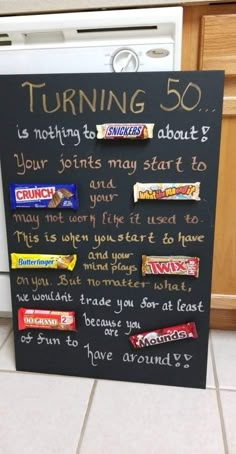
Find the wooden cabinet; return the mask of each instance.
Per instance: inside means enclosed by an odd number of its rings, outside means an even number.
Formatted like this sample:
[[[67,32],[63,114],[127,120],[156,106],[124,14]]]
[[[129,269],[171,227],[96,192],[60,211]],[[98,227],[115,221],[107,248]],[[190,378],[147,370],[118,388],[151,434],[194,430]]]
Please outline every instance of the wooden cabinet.
[[[220,160],[218,185],[213,269],[211,323],[212,328],[236,329],[236,205],[234,197],[236,193],[236,5],[232,4],[222,5],[190,6],[184,7],[183,50],[182,70],[194,70],[199,69],[204,70],[221,69],[225,70],[225,81]]]
[[[217,15],[203,15],[201,19],[201,29],[199,53],[199,69],[204,70],[220,69],[225,71],[225,90],[223,112],[224,115],[236,115],[236,14],[222,14]]]

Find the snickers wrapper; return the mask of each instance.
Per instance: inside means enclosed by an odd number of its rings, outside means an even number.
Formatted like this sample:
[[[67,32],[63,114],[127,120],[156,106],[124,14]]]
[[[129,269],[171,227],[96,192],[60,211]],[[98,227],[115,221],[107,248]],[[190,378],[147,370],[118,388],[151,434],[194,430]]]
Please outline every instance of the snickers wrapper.
[[[70,209],[77,209],[79,206],[77,195],[77,190],[75,184],[15,184],[11,183],[10,186],[10,204],[12,209],[23,208],[47,208]]]
[[[33,329],[42,329],[53,330],[74,331],[76,330],[75,317],[75,313],[72,311],[62,311],[40,310],[34,309],[18,308],[18,330]]]
[[[153,138],[153,132],[154,124],[142,124],[128,123],[126,124],[108,124],[96,125],[97,131],[97,138],[100,139],[149,139]]]
[[[170,342],[187,339],[188,338],[196,339],[198,336],[195,324],[194,322],[189,322],[189,323],[158,329],[146,332],[140,334],[130,335],[129,339],[135,349],[143,348],[145,347],[154,346],[165,343]]]
[[[26,268],[31,269],[54,269],[67,270],[72,271],[76,265],[77,259],[77,255],[61,255],[39,254],[31,254],[11,253],[11,269],[22,269]]]
[[[134,202],[141,200],[186,200],[199,201],[200,199],[199,195],[200,191],[200,182],[193,183],[137,183],[133,186],[133,190]]]
[[[142,276],[145,276],[146,274],[161,275],[181,275],[192,276],[198,279],[199,273],[199,265],[200,259],[196,257],[178,256],[150,256],[142,255]]]

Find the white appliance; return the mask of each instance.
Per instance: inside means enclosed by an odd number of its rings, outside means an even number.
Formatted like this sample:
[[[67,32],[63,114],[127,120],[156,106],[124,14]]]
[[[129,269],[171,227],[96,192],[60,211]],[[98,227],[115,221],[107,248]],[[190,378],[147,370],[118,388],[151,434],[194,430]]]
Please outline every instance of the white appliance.
[[[10,17],[0,17],[0,74],[74,73],[99,72],[167,71],[181,70],[182,20],[182,7],[170,7],[166,8],[156,8],[121,10],[73,13]],[[7,246],[1,176],[0,178],[0,282],[0,315],[7,315],[11,313],[11,303]]]

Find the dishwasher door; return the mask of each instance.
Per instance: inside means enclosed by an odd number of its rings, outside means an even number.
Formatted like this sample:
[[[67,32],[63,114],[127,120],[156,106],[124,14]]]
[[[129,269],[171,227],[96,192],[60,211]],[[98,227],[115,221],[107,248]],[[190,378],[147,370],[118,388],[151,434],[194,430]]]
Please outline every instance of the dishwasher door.
[[[121,10],[25,16],[9,17],[0,17],[0,74],[32,74],[55,73],[127,72],[140,71],[172,71],[181,69],[182,25],[182,7],[169,7],[167,8],[156,8]],[[0,260],[0,316],[11,314],[11,305],[9,267],[3,199],[2,181],[0,176],[0,215],[2,221],[0,225],[0,247],[1,251]]]

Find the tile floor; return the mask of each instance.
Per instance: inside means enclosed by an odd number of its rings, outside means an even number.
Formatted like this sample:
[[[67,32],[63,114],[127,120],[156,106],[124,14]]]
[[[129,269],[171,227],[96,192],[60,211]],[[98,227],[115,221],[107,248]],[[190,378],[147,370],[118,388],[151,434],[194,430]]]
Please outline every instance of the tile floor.
[[[208,367],[207,390],[198,390],[87,379],[16,372],[14,367],[13,338],[11,320],[0,319],[0,454],[82,454],[173,454],[236,454],[236,332],[225,332],[211,331]]]

